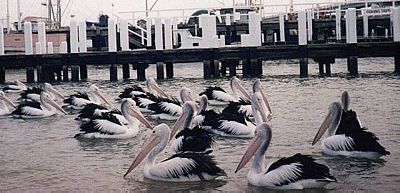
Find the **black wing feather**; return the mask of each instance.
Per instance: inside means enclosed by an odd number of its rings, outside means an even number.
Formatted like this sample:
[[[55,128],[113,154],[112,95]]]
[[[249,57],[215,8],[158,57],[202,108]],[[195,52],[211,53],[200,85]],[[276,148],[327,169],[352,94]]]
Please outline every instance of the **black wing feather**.
[[[29,88],[23,92],[19,94],[21,95],[20,96],[19,100],[24,99],[28,99],[27,95],[30,94],[36,94],[40,95],[40,94],[43,90],[42,88],[38,87],[32,87],[34,88]]]
[[[182,152],[186,151],[195,152],[204,152],[209,149],[213,146],[215,142],[213,138],[212,133],[205,130],[198,126],[197,126],[192,129],[186,128],[182,130],[177,134],[175,138],[179,138],[179,137],[183,136],[182,143],[180,150]]]
[[[25,101],[19,105],[18,106],[11,114],[14,115],[19,115],[26,114],[22,112],[22,108],[27,106],[39,109],[42,109],[40,103],[35,101]]]
[[[219,87],[215,86],[216,87],[207,87],[206,90],[200,93],[199,96],[204,95],[206,95],[209,100],[213,100],[214,99],[213,95],[213,91],[221,91],[226,93],[227,92],[223,89]]]

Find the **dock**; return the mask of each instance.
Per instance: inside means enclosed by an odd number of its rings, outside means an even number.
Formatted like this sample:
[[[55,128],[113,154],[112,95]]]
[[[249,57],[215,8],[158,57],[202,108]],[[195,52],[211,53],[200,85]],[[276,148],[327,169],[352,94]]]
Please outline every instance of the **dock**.
[[[263,61],[287,59],[299,59],[299,77],[308,77],[308,66],[311,59],[318,63],[320,76],[330,76],[332,66],[337,58],[347,58],[347,69],[350,76],[358,77],[358,58],[375,57],[394,57],[394,73],[400,73],[400,14],[399,8],[394,6],[384,10],[385,17],[374,17],[369,21],[366,9],[359,10],[352,8],[345,10],[333,10],[335,17],[328,19],[317,19],[311,11],[300,11],[296,13],[296,20],[286,20],[287,16],[279,15],[278,20],[268,23],[262,22],[260,14],[253,12],[246,14],[248,22],[244,29],[242,24],[232,29],[233,15],[225,15],[224,23],[217,25],[215,15],[199,15],[199,26],[203,36],[192,36],[193,28],[186,29],[178,28],[174,20],[155,18],[148,19],[146,24],[148,31],[138,26],[139,32],[132,32],[128,27],[128,22],[121,20],[117,30],[115,21],[109,20],[107,34],[108,44],[108,51],[88,51],[86,43],[87,33],[86,26],[81,22],[72,21],[68,38],[68,42],[62,42],[59,54],[53,52],[52,44],[46,41],[44,27],[39,28],[38,37],[39,41],[35,45],[35,53],[32,38],[32,33],[28,22],[25,26],[25,54],[4,54],[4,46],[2,42],[3,34],[0,35],[0,83],[4,83],[6,79],[6,69],[17,68],[26,68],[26,82],[67,81],[78,81],[87,79],[87,65],[105,65],[110,67],[110,81],[119,81],[118,70],[122,65],[123,79],[130,79],[131,71],[136,71],[138,81],[146,80],[146,70],[149,65],[156,65],[157,79],[174,78],[174,63],[181,63],[202,62],[204,79],[219,78],[223,76],[236,76],[238,67],[241,66],[241,76],[246,77],[260,77],[263,73]],[[231,44],[232,36],[231,29],[248,32],[237,36],[241,40],[239,45]],[[133,49],[129,41],[132,37],[132,33],[140,36],[139,40],[136,36],[136,42],[142,43],[144,48]],[[322,38],[319,26],[328,26],[336,32]],[[384,36],[374,37],[374,29],[377,25],[386,27]],[[289,33],[293,29],[297,30],[295,40]],[[376,14],[377,10],[370,13]]]

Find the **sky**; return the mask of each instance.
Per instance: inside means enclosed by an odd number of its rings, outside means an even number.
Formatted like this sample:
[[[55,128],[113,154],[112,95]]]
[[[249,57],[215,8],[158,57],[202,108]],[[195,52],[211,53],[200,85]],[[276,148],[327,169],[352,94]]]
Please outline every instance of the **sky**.
[[[128,19],[132,19],[132,14],[121,13],[121,12],[144,11],[145,9],[145,0],[65,0],[61,0],[64,13],[62,18],[63,22],[63,25],[68,25],[70,16],[74,15],[76,20],[80,21],[84,20],[97,21],[98,14],[102,12],[109,15],[117,15],[121,18]],[[158,0],[158,3],[155,5],[154,10],[176,9],[182,9],[216,7],[220,7],[224,4],[227,6],[231,6],[233,0]],[[22,18],[29,16],[38,16],[47,17],[47,7],[40,4],[48,1],[46,0],[20,0],[21,6]],[[8,0],[10,7],[10,17],[11,22],[17,21],[17,0]],[[6,26],[6,10],[7,0],[0,0],[0,21]],[[295,4],[314,2],[330,2],[341,1],[339,0],[293,0]],[[278,4],[289,3],[289,0],[263,0],[265,4]],[[159,15],[154,14],[153,17],[160,16],[169,16],[182,15],[181,11],[176,11],[174,12],[164,12]],[[284,11],[283,7],[279,8],[271,8],[270,11]],[[150,6],[157,0],[148,0]],[[188,15],[194,11],[189,10],[184,15]],[[237,2],[244,2],[244,0],[234,0]],[[66,6],[69,1],[71,1],[67,9]],[[53,0],[53,4],[57,1]]]

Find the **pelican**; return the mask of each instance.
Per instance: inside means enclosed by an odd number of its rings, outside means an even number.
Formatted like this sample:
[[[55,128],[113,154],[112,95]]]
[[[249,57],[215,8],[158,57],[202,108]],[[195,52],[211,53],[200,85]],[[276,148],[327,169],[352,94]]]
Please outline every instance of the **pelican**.
[[[10,106],[14,108],[18,107],[7,97],[3,91],[0,91],[0,116],[3,115],[7,115],[11,114],[11,109],[9,108]]]
[[[133,99],[125,99],[121,105],[121,111],[123,116],[127,122],[125,123],[119,119],[116,115],[108,112],[103,113],[97,118],[93,119],[88,122],[81,124],[80,128],[83,133],[78,134],[74,137],[93,138],[121,139],[134,137],[138,134],[140,122],[148,127],[152,128],[151,124],[145,119],[143,115],[139,110],[135,103]]]
[[[18,80],[16,80],[13,84],[7,85],[7,86],[3,88],[3,91],[7,93],[12,93],[21,92],[25,90],[27,90],[27,86],[23,83]]]
[[[204,153],[185,152],[176,154],[156,164],[156,156],[163,151],[168,143],[170,136],[170,128],[165,124],[160,124],[154,128],[152,133],[144,145],[143,149],[139,152],[127,171],[124,176],[125,177],[144,160],[144,177],[153,180],[175,182],[186,182],[205,181],[212,180],[220,176],[226,175],[224,171],[220,168],[219,168],[211,155]]]
[[[146,81],[146,87],[148,88],[149,92],[155,95],[156,96],[163,98],[169,98],[169,96],[162,90],[161,90],[156,81],[152,78],[147,78]]]
[[[172,150],[175,152],[191,151],[192,152],[205,152],[210,151],[214,143],[214,140],[210,132],[203,129],[199,126],[191,127],[192,120],[196,112],[196,104],[192,101],[186,101],[182,107],[182,113],[174,125],[171,132],[171,138],[175,137],[171,143]],[[175,136],[175,134],[183,125],[183,129]]]
[[[155,103],[151,104],[148,105],[148,109],[156,113],[150,116],[154,119],[172,120],[176,120],[181,113],[182,113],[182,109],[181,104],[178,100],[173,98],[171,99],[162,98],[158,98],[158,99]],[[193,100],[193,98],[191,94],[191,90],[185,87],[183,87],[180,92],[180,96],[182,103]]]
[[[146,93],[143,88],[137,85],[133,85],[135,86],[125,88],[123,92],[121,92],[117,99],[118,101],[123,99],[126,98],[133,98],[138,95],[145,95]]]
[[[219,123],[218,123],[221,116],[220,113],[219,113],[212,109],[207,110],[208,104],[208,99],[206,95],[201,95],[199,103],[200,103],[199,108],[199,112],[193,119],[193,125],[203,127],[201,128],[209,130],[212,129],[217,129],[219,125]]]
[[[101,94],[99,88],[95,85],[94,84],[89,87],[89,91],[86,95],[86,93],[79,92],[76,94],[71,95],[70,97],[64,100],[64,103],[67,103],[66,107],[69,107],[75,109],[81,109],[87,104],[95,103],[96,104],[101,104],[102,102],[110,106],[111,106],[107,99]]]
[[[40,103],[38,102],[32,102],[28,101],[19,105],[16,109],[16,110],[11,113],[13,117],[18,118],[40,118],[52,116],[56,114],[56,110],[60,111],[65,114],[67,115],[67,113],[51,98],[50,94],[46,92],[42,92],[40,95]]]
[[[237,77],[233,76],[230,81],[230,87],[233,93],[233,96],[227,93],[226,92],[226,91],[219,87],[209,87],[203,92],[199,94],[199,96],[203,95],[203,94],[207,96],[209,100],[210,105],[225,105],[233,101],[239,101],[239,99],[240,99],[238,94],[237,89],[244,95],[245,99],[246,100],[250,100],[250,97],[243,87],[240,83],[240,81]]]
[[[285,158],[282,158],[272,164],[266,168],[264,164],[265,154],[269,146],[272,135],[270,126],[266,123],[260,123],[256,129],[256,134],[247,149],[236,169],[235,174],[248,163],[253,156],[252,164],[247,176],[248,181],[251,185],[255,186],[280,189],[293,189],[316,188],[320,188],[331,182],[336,182],[335,178],[329,173],[329,168],[326,166],[315,162],[314,159],[309,156],[303,155],[298,153],[293,156]]]
[[[79,111],[79,114],[76,120],[80,120],[84,122],[89,121],[87,120],[95,119],[103,115],[101,114],[104,113],[111,113],[113,114],[119,119],[125,123],[126,123],[126,121],[123,117],[121,111],[120,111],[116,109],[110,109],[107,107],[100,105],[92,103],[84,106],[84,108]],[[124,100],[126,99],[121,99]]]
[[[367,158],[372,159],[391,154],[384,147],[379,144],[379,140],[372,132],[368,132],[366,128],[361,128],[354,112],[353,116],[342,117],[343,111],[341,104],[338,102],[333,102],[329,107],[329,112],[327,116],[323,122],[312,143],[313,146],[322,138],[321,142],[322,152],[327,155],[340,156]],[[338,128],[342,118],[345,123],[342,125],[350,126],[347,128]],[[336,134],[339,130],[341,134]]]
[[[44,91],[50,94],[51,97],[56,101],[57,101],[57,98],[54,97],[56,96],[62,100],[63,100],[66,98],[56,90],[52,85],[48,83],[44,83],[43,89],[38,87],[29,88],[21,93],[20,96],[22,96],[18,99],[23,101],[28,100],[39,102],[40,100],[40,94],[43,90]]]
[[[253,94],[251,100],[251,104],[253,116],[255,120],[255,124],[248,118],[244,115],[239,113],[237,115],[227,116],[221,115],[220,124],[217,129],[210,130],[220,135],[226,137],[243,138],[250,138],[254,136],[255,129],[257,124],[268,121],[268,117],[266,114],[267,108],[263,100],[263,96],[259,91]]]
[[[240,99],[239,101],[233,101],[228,104],[228,106],[223,109],[222,114],[225,116],[236,116],[238,112],[239,113],[242,114],[247,117],[250,118],[253,116],[252,111],[251,105],[251,101],[244,100]],[[264,92],[261,85],[261,82],[258,78],[253,84],[252,88],[253,92],[253,93],[258,92],[260,92],[263,98],[263,100],[268,110],[266,113],[271,120],[272,112],[268,100],[265,93]]]

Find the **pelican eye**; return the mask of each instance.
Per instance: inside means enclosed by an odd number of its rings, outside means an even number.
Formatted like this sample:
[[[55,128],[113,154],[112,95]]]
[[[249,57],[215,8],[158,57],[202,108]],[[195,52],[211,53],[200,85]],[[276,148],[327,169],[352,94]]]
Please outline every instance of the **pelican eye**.
[[[155,131],[154,129],[152,133],[155,133]]]

